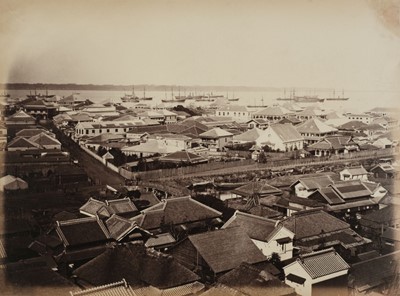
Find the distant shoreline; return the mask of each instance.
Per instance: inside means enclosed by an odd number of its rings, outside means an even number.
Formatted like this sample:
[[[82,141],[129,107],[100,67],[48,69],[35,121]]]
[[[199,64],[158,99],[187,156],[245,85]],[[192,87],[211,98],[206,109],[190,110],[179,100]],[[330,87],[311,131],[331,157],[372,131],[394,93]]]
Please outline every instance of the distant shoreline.
[[[39,90],[80,90],[103,91],[124,91],[128,92],[132,91],[132,85],[116,85],[108,84],[104,85],[88,84],[76,84],[72,83],[68,84],[55,84],[51,83],[47,84],[43,83],[0,83],[0,89],[13,90],[32,90],[30,91]],[[144,90],[149,91],[171,91],[172,88],[175,92],[181,91],[192,92],[196,91],[203,92],[223,92],[246,91],[283,91],[284,87],[267,87],[245,86],[214,86],[192,85],[187,86],[171,85],[159,85],[139,84],[134,86],[136,91],[139,92]],[[300,88],[296,87],[295,89],[300,91],[303,90],[308,90],[311,88]],[[331,89],[317,89],[320,91],[328,91]],[[286,88],[288,91],[293,88]]]

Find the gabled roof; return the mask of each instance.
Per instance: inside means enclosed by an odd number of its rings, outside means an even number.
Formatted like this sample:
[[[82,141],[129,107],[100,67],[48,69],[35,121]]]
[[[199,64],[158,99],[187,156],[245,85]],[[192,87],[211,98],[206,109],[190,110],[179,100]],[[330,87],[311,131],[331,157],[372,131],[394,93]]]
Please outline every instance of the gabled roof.
[[[173,162],[178,163],[182,162],[189,163],[196,163],[205,162],[209,161],[205,158],[199,155],[186,151],[178,151],[176,152],[175,152],[159,158],[160,161],[165,162]]]
[[[282,141],[282,142],[297,141],[304,139],[301,135],[292,124],[288,123],[285,124],[278,124],[270,125],[270,127],[279,137]]]
[[[341,197],[341,198],[345,200],[350,199],[363,197],[370,196],[371,194],[370,190],[359,180],[353,180],[351,181],[345,181],[335,182],[335,183],[328,186],[331,186]]]
[[[265,108],[253,113],[254,116],[282,116],[293,113],[293,112],[283,107],[279,106],[270,106],[266,108]]]
[[[35,118],[34,118],[26,113],[22,110],[19,111],[10,116],[5,120],[8,122],[35,122]]]
[[[200,278],[194,273],[180,264],[170,256],[155,251],[147,250],[140,244],[120,245],[106,251],[92,260],[76,269],[74,273],[78,278],[93,285],[102,285],[125,279],[128,284],[135,287],[142,287],[147,285],[151,285],[158,288],[171,288],[196,281]]]
[[[40,146],[49,145],[61,145],[61,143],[55,138],[45,133],[41,133],[39,134],[38,134],[29,138],[30,141],[39,144]]]
[[[268,272],[264,270],[261,270],[256,267],[246,263],[242,263],[240,266],[226,273],[218,279],[218,283],[221,283],[226,286],[241,292],[245,295],[260,296],[271,295],[275,296],[286,295],[294,295],[294,288],[290,287]],[[215,294],[219,296],[223,294]]]
[[[121,215],[126,214],[137,212],[138,210],[134,203],[133,203],[131,199],[127,198],[122,198],[120,199],[110,200],[106,200],[105,202],[110,213]]]
[[[104,222],[109,232],[111,237],[116,240],[119,241],[134,230],[138,228],[141,232],[142,231],[135,222],[124,218],[114,214]]]
[[[261,196],[270,195],[282,195],[282,191],[279,189],[273,186],[269,185],[267,180],[261,180],[257,181],[252,181],[233,190],[232,192],[239,195],[247,197],[252,195],[257,194]]]
[[[360,130],[364,129],[369,125],[358,120],[352,120],[354,121],[350,121],[339,126],[338,127],[339,130]]]
[[[15,138],[6,146],[9,148],[34,148],[39,149],[40,147],[40,145],[31,141],[28,139],[20,137],[16,138]]]
[[[200,134],[199,137],[204,138],[209,138],[213,139],[217,138],[226,137],[232,136],[233,134],[218,127],[212,129]]]
[[[209,267],[216,273],[230,270],[239,266],[243,261],[252,264],[262,262],[267,259],[256,246],[244,231],[239,227],[233,227],[219,230],[211,231],[199,234],[189,236],[188,239],[196,249],[201,257],[205,260]]]
[[[145,246],[149,248],[154,247],[159,247],[169,245],[176,243],[176,241],[174,237],[169,233],[163,233],[161,234],[157,234],[156,236],[152,237],[151,237],[146,241]]]
[[[248,130],[243,133],[236,135],[233,136],[233,140],[236,141],[250,142],[255,141],[262,135],[263,132],[264,131],[258,128],[253,128]]]
[[[20,137],[29,138],[33,136],[37,135],[41,133],[51,133],[43,129],[37,128],[32,128],[30,129],[23,129],[19,131],[15,134],[16,137]]]
[[[93,198],[89,198],[89,200],[83,205],[79,208],[80,213],[93,217],[97,215],[101,216],[102,217],[107,217],[111,216],[111,213],[107,210],[106,205],[104,202],[97,200]]]
[[[400,263],[400,250],[395,252],[391,253],[367,260],[356,263],[351,266],[350,274],[354,279],[354,286],[359,292],[363,292],[367,290],[378,286],[387,283],[387,280],[398,274],[398,268],[394,268]]]
[[[109,295],[116,296],[137,296],[132,287],[127,284],[124,278],[120,281],[109,284],[103,285],[96,287],[91,288],[80,291],[74,292],[70,292],[70,296],[111,296]]]
[[[333,149],[337,150],[339,149],[343,149],[348,145],[357,145],[353,140],[351,136],[328,136],[318,142],[315,143],[309,146],[309,150],[320,149],[325,149],[325,150],[329,149]]]
[[[66,246],[73,246],[106,241],[110,238],[109,234],[105,226],[102,221],[96,218],[89,217],[63,221],[56,221],[56,230],[57,234]]]
[[[332,187],[324,187],[326,188],[317,189],[317,191],[312,194],[309,198],[312,198],[312,195],[316,194],[316,192],[317,192],[331,205],[342,204],[346,202],[341,198],[339,194],[335,192]]]
[[[307,190],[315,190],[321,188],[323,188],[335,182],[332,179],[329,175],[320,175],[322,176],[308,177],[301,177],[289,186],[292,187],[300,182]]]
[[[338,130],[337,129],[327,125],[320,120],[316,118],[312,118],[296,126],[297,131],[301,133],[325,134],[328,133],[335,132]]]
[[[356,175],[364,175],[368,174],[368,173],[365,168],[362,165],[358,167],[352,167],[346,168],[341,172],[346,171],[351,175],[355,176]]]
[[[277,221],[245,213],[238,211],[236,211],[234,215],[222,226],[222,229],[236,227],[241,227],[251,239],[255,239],[257,240],[267,242],[270,234],[274,231]]]
[[[124,137],[123,135],[119,135],[111,133],[105,133],[103,134],[102,134],[92,137],[87,140],[88,143],[103,143],[108,141],[113,140],[123,139]]]
[[[329,248],[329,249],[313,252],[305,255],[301,255],[299,259],[285,267],[285,268],[294,264],[299,264],[310,277],[314,279],[333,274],[342,271],[350,269],[350,267],[344,260],[333,248]]]
[[[207,220],[219,217],[223,214],[222,213],[195,200],[188,196],[182,197],[166,199],[159,203],[142,211],[142,214],[131,219],[137,222],[142,227],[146,229],[154,229],[159,227],[164,224],[169,224],[176,225],[198,221]]]
[[[380,164],[379,164],[370,169],[371,172],[376,171],[374,170],[380,169],[384,171],[386,173],[394,173],[398,171],[391,165],[386,163],[382,163]]]
[[[295,234],[295,238],[298,239],[319,235],[323,232],[328,233],[351,228],[349,224],[321,210],[311,210],[309,211],[304,211],[296,213],[280,222],[284,226]]]
[[[308,107],[307,107],[303,110],[297,113],[298,116],[321,116],[326,115],[326,112],[325,112],[318,107],[314,106],[310,106]]]

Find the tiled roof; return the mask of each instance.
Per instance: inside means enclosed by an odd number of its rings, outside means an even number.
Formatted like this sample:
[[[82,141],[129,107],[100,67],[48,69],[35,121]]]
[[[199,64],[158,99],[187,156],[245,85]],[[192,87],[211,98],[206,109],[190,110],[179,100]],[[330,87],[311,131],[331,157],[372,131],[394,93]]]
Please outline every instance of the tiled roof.
[[[107,210],[105,202],[100,201],[93,198],[89,198],[89,200],[83,205],[79,209],[81,213],[89,216],[93,216],[99,215],[103,216],[108,217],[112,214]]]
[[[317,192],[323,196],[330,205],[342,204],[346,202],[330,187],[324,187],[326,188],[317,189],[316,193]],[[308,198],[312,198],[312,195],[316,194],[315,192]]]
[[[261,129],[256,128],[252,128],[243,133],[233,136],[233,140],[236,141],[250,142],[255,141],[260,137],[263,132]]]
[[[279,106],[272,106],[265,108],[254,113],[253,115],[256,116],[281,116],[293,113],[293,112],[283,107]]]
[[[33,136],[30,138],[29,139],[30,141],[38,144],[42,146],[45,145],[60,145],[61,147],[61,143],[55,138],[45,133],[40,133],[40,134]]]
[[[58,235],[65,245],[70,246],[80,245],[90,243],[103,242],[107,241],[110,237],[105,225],[104,225],[102,221],[96,218],[88,217],[64,221],[57,221],[56,231]]]
[[[361,167],[352,167],[346,168],[343,170],[347,170],[348,173],[352,175],[364,175],[368,174],[368,173],[363,166],[359,166]]]
[[[291,124],[287,123],[289,124],[275,124],[270,126],[271,129],[280,137],[283,142],[296,141],[302,140],[303,138],[296,128]]]
[[[371,173],[372,172],[378,169],[378,168],[383,170],[384,172],[389,173],[395,173],[396,171],[396,169],[391,165],[386,163],[384,164],[379,164],[370,169]]]
[[[398,268],[396,268],[400,262],[400,250],[395,252],[391,253],[381,256],[360,262],[352,265],[350,270],[350,274],[354,281],[354,286],[359,292],[363,292],[367,290],[383,284],[389,279],[394,276],[398,274]]]
[[[343,149],[348,145],[357,145],[352,139],[352,137],[348,136],[328,136],[318,142],[313,144],[308,147],[310,150],[317,149],[334,149],[338,150],[339,149]]]
[[[400,229],[391,227],[389,227],[381,234],[381,238],[388,240],[399,242],[400,240]]]
[[[35,122],[35,119],[31,116],[24,112],[24,111],[21,110],[6,118],[7,123],[8,122]]]
[[[218,127],[212,129],[200,134],[199,137],[204,138],[209,138],[213,139],[217,138],[226,137],[232,136],[233,134]]]
[[[131,199],[127,198],[121,198],[123,199],[107,200],[105,202],[110,213],[121,215],[134,213],[138,211],[137,207],[135,205],[132,201]]]
[[[231,105],[225,104],[227,105],[221,106],[218,109],[218,110],[223,111],[229,111],[248,112],[248,108],[247,110],[246,106],[236,105]]]
[[[236,211],[234,215],[222,226],[223,230],[225,228],[239,227],[243,229],[251,239],[255,239],[257,240],[267,242],[270,234],[274,231],[275,227],[277,221],[257,216],[237,211]]]
[[[128,285],[124,279],[121,281],[117,282],[92,288],[70,293],[71,296],[125,296],[137,296],[134,292],[132,288]]]
[[[130,220],[126,219],[114,214],[109,218],[105,221],[105,224],[111,237],[116,240],[119,241],[134,230],[139,228],[135,222]]]
[[[322,176],[306,177],[301,177],[289,186],[292,187],[295,185],[299,182],[306,188],[309,190],[315,190],[321,188],[323,188],[333,183],[334,183],[332,179],[329,175],[320,175]]]
[[[354,120],[346,123],[339,126],[338,125],[338,129],[343,130],[359,130],[364,128],[368,126],[369,125],[358,120]]]
[[[218,230],[198,234],[187,237],[199,253],[199,254],[207,263],[214,272],[217,273],[230,270],[239,266],[243,261],[251,264],[266,261],[266,258],[243,230],[239,227],[235,227]]]
[[[151,237],[146,241],[145,246],[150,248],[153,247],[163,246],[165,245],[174,244],[176,241],[173,236],[169,233],[165,233],[161,234],[157,234],[156,237]]]
[[[232,192],[239,195],[247,197],[252,195],[257,194],[261,196],[272,195],[282,195],[282,191],[279,189],[273,186],[269,185],[267,180],[260,180],[258,181],[252,181],[248,183],[233,190]]]
[[[344,270],[348,270],[350,267],[343,259],[333,248],[329,249],[323,250],[301,256],[297,261],[304,270],[314,279],[339,272]]]
[[[43,129],[35,128],[31,128],[33,129],[23,129],[19,131],[14,135],[17,137],[22,137],[29,138],[33,136],[37,135],[44,132],[45,133],[49,133],[49,132]]]
[[[376,228],[381,228],[381,225],[387,224],[391,225],[392,224],[396,224],[398,223],[396,222],[400,220],[400,207],[398,206],[391,205],[364,215],[362,217],[360,220],[361,225],[370,226]]]
[[[350,199],[364,197],[369,196],[372,194],[371,193],[367,187],[359,180],[355,180],[353,181],[347,181],[335,182],[334,184],[328,185],[330,186],[340,195],[342,199]]]
[[[251,265],[243,262],[240,266],[230,271],[219,278],[217,282],[226,286],[241,292],[245,295],[259,296],[270,295],[278,296],[283,295],[291,295],[294,293],[294,289],[283,283],[277,278],[271,274],[265,271],[259,269]]]
[[[170,288],[196,281],[200,278],[191,271],[180,264],[170,256],[160,253],[156,251],[146,250],[144,246],[140,244],[130,244],[128,245],[120,245],[106,251],[102,254],[76,269],[74,273],[78,278],[87,282],[93,285],[102,285],[118,281],[125,279],[130,286],[139,287],[146,285],[151,285],[158,288]]]
[[[160,161],[172,162],[176,162],[181,163],[179,162],[192,163],[207,162],[207,159],[203,157],[193,153],[185,151],[179,151],[175,152],[159,158]]]
[[[322,134],[329,133],[337,131],[337,129],[327,125],[320,120],[315,118],[312,118],[296,126],[296,129],[301,133],[305,133]]]
[[[14,138],[7,146],[10,148],[35,148],[39,149],[40,147],[40,145],[31,141],[28,139],[20,137],[16,138]]]
[[[142,215],[133,218],[140,226],[146,229],[152,229],[159,228],[163,223],[176,225],[198,221],[207,220],[219,217],[223,214],[222,213],[195,200],[190,197],[180,197],[176,198],[172,198],[164,200],[160,203],[146,209],[142,211]]]
[[[341,230],[347,229],[351,226],[349,224],[321,210],[311,210],[309,211],[304,211],[293,214],[292,216],[285,219],[281,222],[284,226],[295,234],[295,238],[298,239],[319,235],[323,232],[324,233],[328,233]]]

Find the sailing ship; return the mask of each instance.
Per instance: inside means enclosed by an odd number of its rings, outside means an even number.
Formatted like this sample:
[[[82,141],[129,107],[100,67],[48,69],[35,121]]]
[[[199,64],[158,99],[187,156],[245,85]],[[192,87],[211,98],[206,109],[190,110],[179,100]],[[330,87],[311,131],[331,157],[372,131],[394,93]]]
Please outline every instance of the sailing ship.
[[[120,99],[124,102],[139,102],[139,98],[135,95],[134,86],[133,84],[132,89],[132,94],[126,94]]]
[[[143,93],[143,97],[138,100],[147,100],[148,101],[153,99],[153,97],[146,97],[146,90],[144,85]]]
[[[186,101],[186,96],[181,96],[179,95],[174,97],[173,92],[173,88],[171,88],[171,95],[172,99],[167,99],[167,98],[160,100],[164,103],[182,103]]]
[[[333,92],[333,96],[331,97],[325,98],[325,100],[330,101],[346,101],[350,98],[348,97],[344,97],[344,91],[342,91],[342,95],[341,97],[339,96],[336,97],[335,93],[335,89]]]
[[[279,97],[275,99],[281,101],[289,101],[293,100],[293,98],[295,95],[295,90],[293,90],[290,92],[290,96],[288,98],[286,95],[286,89],[284,89],[284,93],[283,97]]]
[[[235,96],[233,92],[232,98],[229,98],[227,94],[228,101],[233,102],[239,101],[239,98],[235,98]]]
[[[5,89],[3,92],[3,94],[0,94],[0,98],[1,97],[9,98],[10,96],[10,94],[6,93]]]

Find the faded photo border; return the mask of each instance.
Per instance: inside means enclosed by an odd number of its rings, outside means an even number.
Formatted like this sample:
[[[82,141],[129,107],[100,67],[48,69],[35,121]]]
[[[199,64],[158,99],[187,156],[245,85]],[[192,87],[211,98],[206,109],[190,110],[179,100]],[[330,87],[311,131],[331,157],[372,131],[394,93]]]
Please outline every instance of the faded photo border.
[[[369,103],[400,108],[400,0],[394,0],[329,0],[325,1],[301,0],[280,1],[276,0],[256,1],[212,0],[116,1],[0,0],[0,83],[45,83],[120,84],[129,85],[134,81],[145,84],[215,85],[288,88],[292,87],[322,89],[350,89],[369,92]],[[59,289],[56,284],[46,287],[37,286],[15,287],[15,295],[64,295],[65,289]],[[363,109],[363,101],[356,101],[352,107]],[[4,285],[13,285],[4,277],[0,282]],[[2,204],[4,197],[0,196]]]

